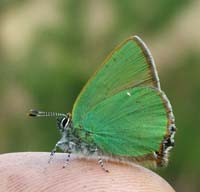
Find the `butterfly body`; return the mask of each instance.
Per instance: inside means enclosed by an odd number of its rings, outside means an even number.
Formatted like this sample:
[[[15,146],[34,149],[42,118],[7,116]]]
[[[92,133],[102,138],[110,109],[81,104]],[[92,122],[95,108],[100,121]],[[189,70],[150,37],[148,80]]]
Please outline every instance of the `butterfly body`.
[[[121,44],[107,57],[105,61],[91,78],[82,90],[77,99],[72,110],[72,114],[62,115],[58,119],[58,126],[61,133],[61,140],[55,145],[65,152],[72,153],[80,153],[86,156],[96,155],[101,156],[102,155],[123,161],[130,162],[136,161],[140,162],[145,161],[150,161],[159,166],[163,166],[167,163],[169,150],[174,146],[174,135],[176,130],[174,117],[170,103],[165,94],[161,89],[157,71],[152,57],[148,49],[142,40],[137,35],[129,38]],[[32,112],[30,116],[42,116],[42,112]]]
[[[58,118],[57,121],[57,126],[59,130],[61,135],[61,139],[57,142],[57,147],[58,147],[62,150],[68,153],[79,153],[86,156],[90,155],[96,152],[97,146],[92,142],[88,140],[86,141],[87,136],[88,138],[88,134],[86,131],[85,135],[85,139],[82,137],[81,139],[80,133],[73,126],[71,116],[68,112],[68,114],[66,117]]]

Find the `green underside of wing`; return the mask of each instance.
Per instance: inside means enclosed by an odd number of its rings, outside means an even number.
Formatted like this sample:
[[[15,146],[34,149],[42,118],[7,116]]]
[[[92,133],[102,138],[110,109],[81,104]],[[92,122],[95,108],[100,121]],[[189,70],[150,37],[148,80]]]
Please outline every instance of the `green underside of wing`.
[[[79,123],[92,108],[102,101],[123,90],[132,87],[141,85],[150,86],[155,86],[155,76],[152,75],[152,70],[154,70],[149,58],[148,55],[144,54],[143,49],[138,43],[136,39],[130,38],[118,47],[110,54],[97,72],[93,76],[88,82],[78,97],[75,103],[72,111],[72,115],[74,119],[75,123],[75,127],[79,127]]]
[[[91,133],[91,137],[95,144],[102,150],[110,154],[122,156],[136,156],[134,157],[145,155],[157,150],[159,150],[160,146],[166,132],[167,128],[166,129],[168,118],[167,120],[166,110],[162,101],[160,93],[157,89],[145,87],[138,87],[131,89],[122,91],[107,99],[102,102],[91,109],[91,111],[87,113],[83,121],[80,122],[83,129],[82,132],[87,131]]]

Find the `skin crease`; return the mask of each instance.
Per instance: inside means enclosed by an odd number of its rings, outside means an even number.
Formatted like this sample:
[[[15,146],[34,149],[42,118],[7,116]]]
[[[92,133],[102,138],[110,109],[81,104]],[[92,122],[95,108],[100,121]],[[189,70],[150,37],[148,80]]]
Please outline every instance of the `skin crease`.
[[[131,166],[114,162],[105,162],[105,167],[110,171],[107,173],[101,169],[96,160],[79,159],[73,154],[68,165],[64,168],[62,168],[65,162],[66,154],[62,153],[56,153],[50,165],[47,162],[49,158],[49,153],[43,152],[25,152],[23,153],[13,153],[0,155],[0,191],[11,191],[15,192],[22,191],[49,191],[47,192],[56,191],[78,192],[80,191],[84,192],[88,191],[93,192],[105,192],[109,191],[122,192],[155,192],[159,191],[166,192],[174,192],[174,190],[163,178],[151,171],[138,165]]]

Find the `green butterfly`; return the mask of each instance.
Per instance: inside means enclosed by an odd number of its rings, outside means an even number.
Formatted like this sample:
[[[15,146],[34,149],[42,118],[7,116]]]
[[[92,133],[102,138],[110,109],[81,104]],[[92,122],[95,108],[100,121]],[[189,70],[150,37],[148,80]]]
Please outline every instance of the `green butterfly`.
[[[157,71],[151,54],[144,42],[137,36],[132,36],[115,48],[86,84],[77,98],[72,110],[72,116],[70,113],[64,114],[53,112],[44,112],[36,110],[31,110],[29,115],[38,117],[45,116],[53,116],[57,117],[58,128],[61,134],[61,138],[56,144],[51,154],[51,160],[58,147],[68,154],[67,162],[71,153],[80,153],[86,156],[97,155],[100,166],[105,170],[102,159],[102,155],[108,157],[129,163],[136,162],[152,162],[158,166],[162,166],[166,164],[168,159],[168,151],[174,146],[174,135],[176,131],[174,115],[170,103],[165,94],[161,89]]]

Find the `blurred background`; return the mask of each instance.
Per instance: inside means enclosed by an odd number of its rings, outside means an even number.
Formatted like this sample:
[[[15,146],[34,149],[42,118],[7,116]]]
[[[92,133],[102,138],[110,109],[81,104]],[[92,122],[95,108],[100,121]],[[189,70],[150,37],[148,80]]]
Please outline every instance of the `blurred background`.
[[[131,35],[137,34],[146,42],[152,53],[156,62],[161,82],[162,89],[166,92],[172,104],[176,118],[176,122],[178,130],[176,136],[176,147],[172,150],[169,167],[157,171],[178,191],[199,191],[200,185],[200,137],[200,50],[200,0],[156,0],[152,1],[138,0],[109,1],[103,0],[87,0],[83,1],[65,0],[0,0],[0,7],[0,136],[0,153],[31,151],[51,151],[59,136],[54,119],[30,119],[26,115],[29,109],[34,108],[49,111],[67,112],[71,111],[73,104],[83,85],[111,50],[119,43]]]

